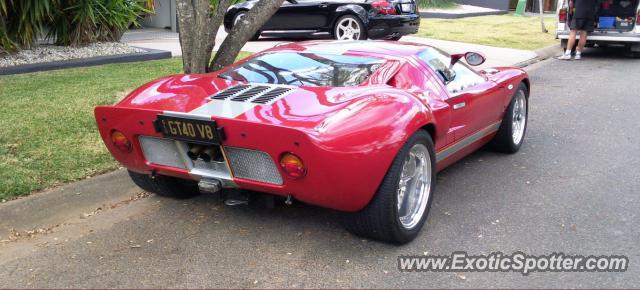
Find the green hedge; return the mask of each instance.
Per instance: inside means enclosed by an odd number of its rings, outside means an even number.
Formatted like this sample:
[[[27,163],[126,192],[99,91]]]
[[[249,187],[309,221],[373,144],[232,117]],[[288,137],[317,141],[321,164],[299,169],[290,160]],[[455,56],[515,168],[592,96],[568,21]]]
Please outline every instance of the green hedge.
[[[146,13],[150,13],[154,0],[0,0],[0,52],[13,52],[20,48],[27,48],[31,47],[36,38],[46,32],[46,38],[54,40],[57,45],[70,45],[75,46],[84,45],[98,41],[118,41],[126,29],[131,25],[136,25],[140,16]]]

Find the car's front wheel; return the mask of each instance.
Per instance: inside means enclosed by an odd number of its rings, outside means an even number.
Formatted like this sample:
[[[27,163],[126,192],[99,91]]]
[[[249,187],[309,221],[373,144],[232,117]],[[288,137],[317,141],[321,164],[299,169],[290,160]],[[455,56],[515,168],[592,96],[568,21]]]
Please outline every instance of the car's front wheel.
[[[339,18],[336,22],[333,35],[336,40],[367,40],[367,33],[365,28],[359,18],[353,15],[346,15]]]
[[[133,182],[142,189],[149,192],[155,193],[161,196],[175,198],[180,198],[180,199],[192,197],[200,194],[197,184],[193,181],[185,180],[168,176],[158,175],[152,178],[150,175],[137,173],[136,172],[128,171],[129,174]]]
[[[427,132],[420,130],[410,137],[396,156],[373,199],[365,208],[358,212],[345,214],[344,221],[345,227],[354,234],[364,237],[399,244],[403,244],[411,241],[416,237],[426,221],[430,208],[435,186],[436,169],[434,145],[430,136]]]
[[[528,109],[527,88],[525,84],[521,83],[513,97],[505,113],[499,129],[496,135],[490,145],[497,151],[507,153],[516,153],[520,148],[524,141],[524,137],[526,132],[528,120]]]

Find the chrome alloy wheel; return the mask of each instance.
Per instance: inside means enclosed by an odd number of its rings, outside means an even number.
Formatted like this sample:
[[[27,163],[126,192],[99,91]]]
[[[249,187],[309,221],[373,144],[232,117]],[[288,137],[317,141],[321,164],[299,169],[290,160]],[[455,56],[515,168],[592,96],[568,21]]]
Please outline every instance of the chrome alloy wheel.
[[[516,94],[512,113],[512,136],[514,144],[520,144],[524,135],[527,119],[527,108],[526,99],[525,95],[523,91],[518,91],[517,96]]]
[[[341,20],[336,27],[335,35],[336,33],[336,39],[341,40],[356,40],[360,39],[360,37],[362,30],[359,23],[353,18],[348,17]]]
[[[429,200],[432,178],[432,171],[429,151],[425,145],[418,143],[413,146],[404,162],[399,182],[397,193],[397,207],[399,219],[401,224],[405,229],[410,230],[417,226],[421,220],[425,212]]]

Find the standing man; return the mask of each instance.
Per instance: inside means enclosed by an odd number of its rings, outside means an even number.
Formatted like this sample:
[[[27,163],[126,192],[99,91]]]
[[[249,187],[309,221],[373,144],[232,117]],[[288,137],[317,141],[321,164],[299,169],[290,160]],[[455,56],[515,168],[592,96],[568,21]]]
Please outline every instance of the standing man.
[[[571,60],[571,52],[576,42],[576,37],[579,32],[580,38],[574,59],[579,60],[581,59],[581,53],[587,41],[587,33],[593,31],[594,29],[598,0],[570,0],[569,10],[573,12],[570,16],[570,21],[569,25],[570,29],[570,34],[566,49],[563,55],[558,58],[562,60]]]

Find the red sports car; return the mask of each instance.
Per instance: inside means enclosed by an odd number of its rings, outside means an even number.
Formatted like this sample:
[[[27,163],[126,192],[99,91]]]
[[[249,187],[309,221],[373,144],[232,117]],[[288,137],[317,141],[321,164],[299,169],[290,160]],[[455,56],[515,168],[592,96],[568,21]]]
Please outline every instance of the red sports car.
[[[519,151],[525,134],[530,83],[526,72],[515,68],[499,68],[476,71],[467,66],[483,64],[485,58],[477,53],[449,55],[435,48],[419,44],[378,41],[313,41],[282,45],[254,55],[215,73],[168,76],[143,85],[114,106],[99,106],[94,111],[101,136],[112,155],[128,169],[134,182],[145,190],[166,196],[182,197],[233,188],[296,200],[345,212],[345,227],[357,235],[395,243],[406,243],[415,238],[425,222],[431,205],[437,172],[488,143],[497,150],[508,153]]]

